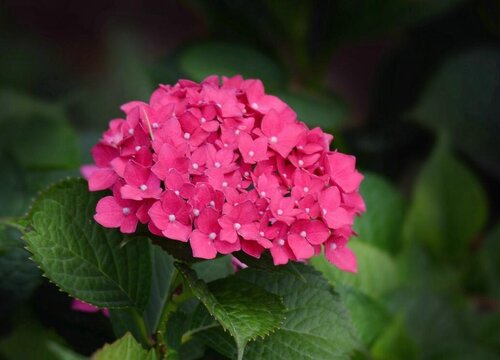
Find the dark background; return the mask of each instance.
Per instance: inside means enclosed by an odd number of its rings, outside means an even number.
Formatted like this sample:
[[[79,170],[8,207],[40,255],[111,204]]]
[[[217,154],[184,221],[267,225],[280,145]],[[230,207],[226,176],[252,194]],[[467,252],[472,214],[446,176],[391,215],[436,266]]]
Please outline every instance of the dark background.
[[[212,73],[262,78],[268,91],[283,97],[307,124],[321,126],[335,135],[335,147],[355,155],[361,170],[381,180],[389,189],[370,196],[368,209],[371,219],[382,217],[381,227],[396,226],[390,238],[378,239],[375,228],[371,242],[397,260],[404,285],[411,285],[412,293],[403,285],[395,296],[378,299],[393,313],[405,319],[404,334],[413,354],[397,353],[401,338],[388,345],[391,355],[370,354],[376,358],[475,359],[496,358],[500,351],[500,286],[499,281],[500,219],[500,2],[494,0],[472,1],[448,0],[296,0],[286,1],[274,0],[96,1],[49,1],[3,0],[0,4],[0,153],[1,177],[0,216],[17,216],[25,212],[33,195],[45,185],[64,176],[78,173],[78,166],[91,161],[88,151],[113,117],[120,116],[119,105],[133,99],[145,100],[158,83],[173,83],[180,78],[199,80]],[[4,284],[7,294],[1,299],[0,332],[8,341],[0,339],[0,353],[11,359],[25,334],[35,334],[44,327],[76,350],[88,354],[113,337],[108,321],[100,314],[79,314],[69,311],[70,300],[47,282],[34,281],[21,295]],[[10,262],[0,259],[0,275],[18,284]],[[402,298],[416,300],[419,311],[403,304]],[[386,191],[399,200],[396,208],[387,202]],[[440,342],[450,341],[452,350],[440,348]]]

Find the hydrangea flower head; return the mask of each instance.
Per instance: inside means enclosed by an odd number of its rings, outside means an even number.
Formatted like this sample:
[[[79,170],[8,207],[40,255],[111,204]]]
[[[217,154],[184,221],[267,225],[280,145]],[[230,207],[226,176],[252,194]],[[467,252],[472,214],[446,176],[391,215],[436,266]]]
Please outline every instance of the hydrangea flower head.
[[[134,233],[139,223],[146,225],[150,232],[169,241],[189,242],[194,257],[210,259],[219,255],[242,251],[258,259],[264,251],[270,251],[276,265],[306,260],[324,250],[327,259],[342,270],[356,271],[356,258],[347,245],[355,216],[366,210],[358,187],[363,177],[355,168],[355,157],[329,150],[333,137],[319,128],[309,129],[289,106],[278,98],[265,93],[261,80],[244,80],[240,75],[231,78],[211,76],[200,83],[182,79],[176,85],[161,85],[151,96],[149,103],[134,101],[123,105],[124,118],[110,120],[108,129],[92,150],[95,166],[84,168],[91,191],[110,190],[111,194],[101,199],[97,204],[95,220],[105,227],[118,228],[124,233]]]

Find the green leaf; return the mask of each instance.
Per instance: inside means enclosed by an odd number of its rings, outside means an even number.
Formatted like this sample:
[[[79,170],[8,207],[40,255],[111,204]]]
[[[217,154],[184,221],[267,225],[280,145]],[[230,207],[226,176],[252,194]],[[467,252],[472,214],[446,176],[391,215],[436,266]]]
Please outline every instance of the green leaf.
[[[340,286],[338,290],[345,305],[349,311],[353,324],[356,329],[358,336],[362,343],[368,346],[378,337],[385,328],[391,317],[387,309],[380,303],[366,295],[354,289],[347,286]]]
[[[465,347],[466,343],[470,342],[470,331],[465,323],[463,316],[467,308],[454,299],[430,291],[422,290],[416,291],[411,289],[409,290],[402,290],[395,294],[391,302],[395,311],[402,314],[404,319],[404,323],[409,335],[419,350],[418,359],[446,359],[453,358],[457,353],[457,349]]]
[[[444,141],[438,145],[420,173],[414,190],[412,202],[405,221],[404,230],[405,241],[410,242],[423,243],[438,258],[457,261],[468,254],[468,248],[471,242],[480,232],[487,219],[487,200],[482,186],[470,171],[453,157]]]
[[[499,85],[500,79],[500,51],[495,48],[477,48],[452,58],[441,67],[430,81],[415,108],[410,115],[426,127],[435,131],[448,133],[455,145],[474,159],[482,166],[500,176],[500,153],[498,149],[498,140],[500,136],[500,127],[498,121],[500,117],[500,102],[496,100],[500,97]]]
[[[200,81],[210,75],[218,75],[233,76],[239,74],[246,78],[257,78],[262,80],[266,88],[277,88],[282,86],[285,82],[285,75],[274,61],[263,54],[251,48],[238,44],[211,42],[193,45],[184,50],[180,55],[179,60],[180,69],[189,77],[193,80]]]
[[[135,341],[134,337],[128,333],[126,335],[113,343],[105,345],[102,349],[96,352],[92,357],[93,360],[122,360],[126,359],[135,360],[153,360],[158,359],[154,350],[144,350],[141,345]]]
[[[198,278],[206,282],[210,282],[219,279],[224,278],[234,273],[234,268],[232,262],[232,258],[232,255],[222,256],[215,259],[204,261],[198,262],[191,267],[196,271]]]
[[[148,346],[150,342],[143,338],[144,322],[137,321],[138,317],[138,313],[132,308],[120,308],[118,309],[109,309],[109,316],[115,337],[118,338],[123,337],[126,333],[131,333],[137,341],[141,342],[142,346]]]
[[[218,327],[223,331],[218,322],[208,312],[203,304],[195,298],[192,298],[179,304],[177,310],[169,316],[164,338],[167,345],[167,359],[180,360],[197,359],[201,357],[205,350],[205,343],[196,335],[205,328],[193,319],[198,318],[197,314],[201,311],[213,327]],[[230,335],[228,335],[232,350],[235,349],[234,342]],[[206,319],[201,319],[202,323]]]
[[[27,191],[27,187],[24,176],[25,174],[16,161],[12,157],[0,150],[0,165],[2,169],[2,176],[0,176],[0,216],[16,216],[21,215],[25,212],[29,202],[29,198],[26,193]]]
[[[28,360],[82,360],[86,358],[76,353],[70,349],[64,346],[64,343],[54,331],[41,326],[36,319],[26,312],[15,313],[16,326],[10,334],[0,339],[0,358],[7,360],[15,360],[19,359]]]
[[[27,218],[30,224],[29,228],[25,235],[29,250],[33,253],[33,257],[48,278],[72,296],[99,307],[117,308],[124,307],[134,307],[140,311],[144,310],[149,297],[151,278],[151,258],[149,244],[147,238],[126,238],[118,231],[103,228],[93,220],[96,204],[102,194],[89,193],[86,182],[80,179],[62,181],[49,188],[35,201]]]
[[[20,239],[20,235],[18,231],[0,226],[0,307],[4,310],[16,305],[21,301],[26,299],[37,288],[41,281],[41,273],[34,263],[29,258],[29,253],[24,249]]]
[[[187,303],[182,303],[179,309],[169,317],[166,336],[169,359],[175,356],[180,360],[189,359],[197,359],[201,357],[205,351],[207,346],[217,349],[219,354],[223,355],[230,358],[237,358],[237,352],[234,340],[229,333],[224,331],[219,322],[211,315],[203,304],[196,299],[192,299]]]
[[[362,216],[355,219],[354,228],[360,240],[380,248],[394,254],[400,249],[401,236],[401,232],[404,216],[404,205],[402,197],[392,185],[383,178],[371,173],[365,173],[365,178],[362,183],[360,188],[360,192],[364,199],[366,204],[367,210]]]
[[[412,339],[409,337],[403,321],[401,317],[396,317],[385,329],[385,330],[373,346],[371,352],[375,360],[394,360],[405,359],[410,360],[417,359],[418,350]]]
[[[250,343],[247,348],[245,359],[287,360],[292,359],[312,359],[316,360],[349,359],[350,355],[358,344],[355,336],[355,332],[346,310],[339,297],[325,279],[315,270],[309,266],[297,263],[292,263],[285,266],[276,267],[272,270],[248,268],[237,273],[235,277],[241,282],[247,282],[255,286],[259,286],[272,293],[282,297],[287,310],[285,321],[281,327],[265,339]]]
[[[499,283],[500,275],[500,223],[497,224],[486,238],[482,246],[478,255],[481,270],[484,275],[489,293],[494,296],[500,297],[500,281]]]
[[[144,313],[145,322],[149,333],[153,333],[158,327],[162,311],[167,303],[170,289],[176,273],[176,270],[174,266],[174,259],[163,250],[160,247],[152,245],[152,275],[151,290],[148,303]]]
[[[259,337],[264,337],[280,326],[284,318],[285,308],[280,297],[272,294],[259,287],[240,281],[233,277],[223,279],[213,282],[208,285],[197,277],[195,272],[185,265],[178,263],[177,266],[197,298],[205,305],[207,309],[234,338],[238,349],[238,359],[242,358],[247,343]]]
[[[6,91],[0,91],[0,106],[2,110],[0,117],[0,138],[3,149],[13,155],[23,167],[41,169],[66,168],[76,168],[79,164],[79,151],[76,134],[69,124],[65,114],[59,107],[41,102],[41,101]]]
[[[331,96],[330,97],[315,95],[302,92],[295,92],[290,91],[286,92],[279,92],[275,94],[288,104],[297,113],[298,119],[304,122],[311,127],[320,127],[326,131],[332,131],[341,128],[347,118],[348,112],[348,108],[346,104],[338,98]]]
[[[417,291],[427,291],[432,290],[438,293],[451,294],[461,294],[463,291],[463,267],[467,264],[463,263],[460,268],[446,263],[433,261],[430,255],[424,251],[423,247],[419,244],[408,244],[397,257],[398,273],[400,278],[400,282],[405,288]]]
[[[396,264],[393,258],[385,252],[371,245],[356,240],[349,242],[349,247],[353,250],[357,257],[358,263],[358,270],[357,274],[348,273],[340,270],[328,262],[324,256],[318,256],[311,259],[311,264],[323,273],[323,274],[334,287],[338,286],[347,285],[364,293],[376,299],[381,297],[397,287],[399,281]]]
[[[347,40],[379,37],[384,34],[402,27],[407,26],[437,15],[449,9],[463,1],[463,0],[408,1],[394,0],[386,0],[382,2],[375,2],[368,0],[360,0],[356,1],[342,0],[336,3],[333,9],[331,16],[333,36],[337,39]]]

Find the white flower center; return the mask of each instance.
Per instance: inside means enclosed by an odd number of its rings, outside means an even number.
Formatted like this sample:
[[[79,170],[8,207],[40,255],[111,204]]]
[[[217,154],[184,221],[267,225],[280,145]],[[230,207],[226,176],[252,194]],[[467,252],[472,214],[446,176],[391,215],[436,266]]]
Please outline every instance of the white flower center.
[[[186,132],[183,137],[185,138],[183,139],[189,140],[191,136],[191,134]]]
[[[200,121],[201,123],[205,123],[207,120],[203,117],[201,117]]]
[[[153,122],[155,123],[152,123],[152,128],[157,129],[159,128],[159,124],[157,122]]]
[[[272,144],[276,144],[278,142],[278,138],[276,136],[272,136],[270,137],[270,141]]]
[[[128,131],[129,134],[132,135],[134,134],[134,129],[132,128],[131,127]]]
[[[130,208],[126,207],[125,206],[122,210],[123,215],[129,215],[131,211]]]
[[[304,161],[302,160],[298,160],[298,165],[302,167],[304,165]]]
[[[240,135],[240,130],[238,129],[237,128],[234,132],[235,135]]]
[[[259,106],[256,102],[253,102],[251,105],[252,108],[256,110],[260,107]]]
[[[196,217],[200,215],[200,210],[196,208],[194,210],[193,208],[193,213]]]
[[[265,235],[266,234],[262,231],[260,231],[259,234],[259,236],[264,237]]]
[[[307,193],[309,192],[309,188],[308,187],[304,187],[303,190],[306,194]]]
[[[141,186],[139,187],[141,191],[146,191],[148,188],[149,187],[145,184],[141,184],[143,185],[139,185]]]
[[[211,240],[214,240],[216,237],[217,236],[215,232],[211,232],[208,236]]]
[[[285,244],[285,240],[281,239],[279,239],[278,242],[279,245],[282,246]]]
[[[234,225],[233,225],[235,230],[237,230],[237,231],[241,228],[241,224],[239,223],[234,223]]]
[[[325,209],[322,210],[323,215],[326,215],[327,214],[327,210]]]
[[[228,183],[225,181],[223,182],[222,183],[222,187],[228,187]]]
[[[249,156],[252,157],[256,154],[255,153],[253,150],[250,150],[248,153]]]
[[[214,165],[216,168],[221,168],[221,163],[219,162],[215,162]]]
[[[180,191],[179,190],[175,190],[174,192],[178,197],[180,195]]]
[[[337,246],[335,243],[332,243],[330,246],[330,248],[332,251],[336,250]]]
[[[141,148],[141,146],[136,146],[135,149],[136,152],[140,150]]]
[[[209,202],[210,207],[211,206],[215,206],[215,202],[213,200]]]
[[[277,212],[277,213],[279,216],[283,215],[284,211],[282,209],[278,209]]]
[[[197,170],[199,167],[198,163],[193,163],[192,166],[193,169]]]
[[[300,234],[301,237],[305,238],[307,235],[306,231],[301,231]]]
[[[170,222],[174,222],[176,220],[176,216],[174,214],[170,214],[168,217],[168,218]]]
[[[263,198],[264,197],[266,196],[266,192],[265,191],[261,191],[260,194]]]
[[[305,211],[308,215],[310,211],[310,208],[305,208]]]

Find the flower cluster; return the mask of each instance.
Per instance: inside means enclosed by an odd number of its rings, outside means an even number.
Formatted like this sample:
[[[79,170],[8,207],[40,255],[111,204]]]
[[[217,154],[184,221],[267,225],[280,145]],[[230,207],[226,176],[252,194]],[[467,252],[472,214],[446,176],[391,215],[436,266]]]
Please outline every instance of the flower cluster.
[[[105,227],[118,228],[124,233],[134,233],[138,223],[147,224],[150,233],[173,240],[189,242],[195,257],[210,259],[219,253],[227,254],[242,250],[255,258],[268,248],[276,264],[305,260],[325,249],[326,258],[343,270],[355,271],[356,259],[346,245],[353,232],[352,227],[354,217],[366,209],[358,190],[363,176],[355,169],[355,157],[329,150],[333,137],[318,128],[310,129],[297,119],[295,112],[277,97],[266,94],[261,80],[245,80],[240,76],[229,78],[212,76],[199,83],[182,79],[174,86],[162,85],[152,94],[149,103],[134,101],[123,105],[124,118],[111,120],[99,143],[91,150],[96,165],[87,171],[90,191],[110,189],[113,195],[101,199],[97,205],[95,220]]]

